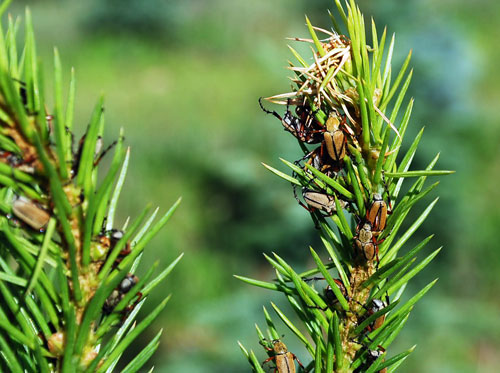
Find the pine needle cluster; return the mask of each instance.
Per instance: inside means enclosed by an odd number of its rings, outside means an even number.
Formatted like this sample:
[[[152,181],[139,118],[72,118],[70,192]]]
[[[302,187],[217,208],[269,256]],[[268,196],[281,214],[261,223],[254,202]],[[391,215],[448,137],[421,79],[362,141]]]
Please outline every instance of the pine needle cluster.
[[[18,50],[21,20],[9,17],[7,31],[0,26],[0,319],[0,365],[3,372],[112,372],[121,358],[122,372],[138,372],[158,347],[161,331],[135,356],[127,356],[123,353],[155,319],[169,300],[169,295],[142,320],[137,320],[137,315],[148,296],[168,275],[183,255],[157,274],[157,262],[140,278],[135,275],[145,247],[170,218],[180,202],[176,202],[164,215],[157,219],[158,208],[151,213],[149,205],[135,218],[118,227],[115,216],[129,161],[129,150],[125,148],[123,135],[104,148],[102,136],[104,126],[103,99],[98,100],[85,133],[79,140],[74,137],[75,74],[72,70],[68,88],[63,88],[63,70],[58,51],[54,49],[53,108],[47,104],[42,64],[37,56],[30,11],[26,11],[24,45]],[[100,166],[103,157],[111,158],[107,168]],[[9,2],[4,2],[0,9],[1,17]]]
[[[289,317],[273,303],[274,312],[303,345],[310,356],[299,358],[309,363],[298,368],[308,372],[394,372],[415,347],[388,357],[387,350],[405,324],[416,302],[435,284],[434,280],[411,297],[403,296],[408,282],[430,263],[439,252],[439,248],[417,260],[432,237],[428,237],[410,250],[405,245],[425,220],[437,202],[437,198],[428,204],[414,221],[404,221],[413,208],[439,184],[424,185],[428,177],[448,174],[452,171],[434,170],[439,154],[432,159],[424,170],[409,170],[423,134],[421,130],[403,154],[403,141],[408,128],[414,99],[404,100],[413,74],[408,69],[411,56],[410,52],[394,78],[391,66],[395,40],[394,35],[388,42],[386,29],[379,35],[375,22],[371,21],[371,42],[367,38],[365,20],[354,0],[347,0],[344,5],[335,0],[338,16],[331,15],[332,31],[315,27],[306,19],[311,38],[293,38],[292,40],[312,45],[312,58],[306,59],[290,46],[291,51],[297,63],[290,63],[289,69],[293,72],[292,91],[270,97],[267,104],[260,102],[262,110],[278,118],[285,130],[296,138],[304,156],[293,162],[281,159],[291,171],[291,175],[265,164],[265,168],[291,183],[298,203],[308,210],[321,238],[327,257],[323,260],[314,248],[309,248],[316,267],[300,274],[277,254],[265,257],[276,271],[276,278],[270,282],[236,276],[247,283],[282,293],[288,300],[295,317]],[[264,306],[267,329],[266,336],[257,325],[258,338],[268,355],[267,364],[274,364],[278,373],[292,373],[296,371],[294,359],[299,360],[283,343],[271,315]],[[264,372],[263,364],[253,352],[239,345],[255,372]],[[270,102],[287,106],[284,114],[269,108]]]

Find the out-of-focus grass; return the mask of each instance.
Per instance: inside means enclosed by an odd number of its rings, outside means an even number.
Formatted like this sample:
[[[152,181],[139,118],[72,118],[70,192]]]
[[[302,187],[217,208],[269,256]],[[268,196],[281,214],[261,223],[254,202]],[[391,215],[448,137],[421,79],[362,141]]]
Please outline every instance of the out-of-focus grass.
[[[75,66],[77,73],[76,121],[82,132],[98,94],[106,93],[107,142],[117,136],[119,127],[125,127],[126,141],[132,148],[132,157],[119,211],[122,222],[149,201],[166,208],[181,194],[184,202],[167,228],[146,250],[145,266],[160,258],[166,262],[183,250],[187,254],[162,291],[175,293],[159,324],[166,328],[160,349],[154,358],[158,371],[203,372],[245,372],[249,370],[237,347],[236,338],[250,345],[254,341],[253,322],[261,322],[260,306],[268,302],[271,294],[240,284],[231,277],[234,272],[268,280],[272,276],[260,253],[274,250],[304,266],[309,244],[319,247],[306,212],[295,203],[290,186],[269,174],[260,165],[261,160],[279,167],[278,155],[295,160],[293,138],[284,133],[277,119],[260,112],[256,98],[288,90],[284,67],[289,56],[284,36],[306,36],[302,15],[306,11],[315,23],[328,25],[323,10],[334,3],[298,1],[206,2],[193,0],[171,2],[171,32],[146,39],[129,32],[120,34],[90,33],[81,27],[97,2],[31,2],[40,52],[49,62],[52,44],[58,46],[66,67]],[[417,350],[404,364],[403,372],[493,372],[499,361],[494,352],[500,348],[497,317],[500,262],[496,235],[500,222],[498,140],[500,134],[498,109],[500,73],[496,69],[498,22],[487,21],[500,12],[499,4],[484,1],[481,6],[463,1],[437,3],[423,0],[406,2],[360,1],[366,15],[373,13],[379,24],[388,23],[390,32],[396,31],[398,51],[402,54],[413,47],[415,72],[412,93],[416,99],[414,122],[426,126],[423,143],[427,145],[414,161],[423,165],[437,152],[442,150],[441,168],[458,170],[457,174],[442,180],[440,208],[432,214],[427,233],[436,233],[435,246],[446,246],[437,263],[416,280],[422,284],[439,275],[440,282],[413,313],[397,345],[402,349],[417,342]],[[288,347],[294,351],[292,338],[284,337]]]

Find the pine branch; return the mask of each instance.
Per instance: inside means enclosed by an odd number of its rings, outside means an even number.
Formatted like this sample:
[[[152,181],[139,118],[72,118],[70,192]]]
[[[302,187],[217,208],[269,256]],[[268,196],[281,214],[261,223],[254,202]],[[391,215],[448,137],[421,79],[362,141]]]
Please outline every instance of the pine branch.
[[[3,213],[0,217],[0,338],[2,371],[81,372],[110,372],[123,356],[123,352],[160,313],[169,299],[170,294],[143,320],[137,320],[137,314],[149,294],[171,272],[182,256],[154,277],[158,262],[140,279],[134,274],[147,244],[169,220],[179,204],[179,199],[160,219],[156,219],[158,208],[149,216],[149,206],[126,228],[116,228],[115,216],[129,161],[129,149],[125,149],[123,133],[105,149],[102,134],[105,123],[102,97],[98,100],[84,136],[74,145],[75,74],[72,69],[69,88],[64,87],[62,66],[58,50],[54,49],[54,107],[49,111],[45,99],[43,68],[37,56],[30,11],[26,10],[24,51],[19,56],[16,43],[20,23],[9,16],[6,34],[0,31],[0,209]],[[135,372],[141,369],[158,347],[161,331],[138,355],[127,357],[126,372]],[[109,168],[103,170],[99,163],[104,156],[110,157],[113,152]],[[8,0],[0,6],[0,17],[8,5]]]
[[[421,130],[404,155],[400,154],[414,103],[411,98],[401,112],[412,74],[408,71],[411,51],[393,81],[391,70],[394,36],[386,47],[386,29],[379,38],[375,22],[371,23],[372,42],[368,44],[364,18],[354,0],[347,0],[344,5],[335,0],[342,25],[330,14],[335,32],[314,27],[306,16],[306,23],[312,39],[291,39],[313,46],[313,58],[307,59],[290,47],[299,65],[290,64],[289,68],[293,73],[293,91],[266,98],[267,102],[286,105],[285,114],[272,110],[259,99],[261,110],[278,118],[282,126],[298,140],[303,157],[294,162],[282,160],[291,171],[291,175],[265,164],[269,170],[291,184],[298,203],[308,210],[324,244],[329,260],[325,262],[314,249],[310,248],[316,267],[299,274],[282,257],[265,257],[276,271],[276,279],[270,282],[235,276],[248,284],[283,293],[296,315],[292,319],[272,303],[275,313],[304,346],[310,356],[300,360],[311,361],[303,370],[319,372],[381,372],[394,371],[415,347],[389,357],[387,350],[404,326],[414,305],[437,281],[432,282],[410,299],[402,303],[401,297],[409,281],[430,263],[441,249],[434,250],[421,261],[416,257],[426,246],[432,237],[427,238],[410,251],[405,250],[405,244],[423,223],[437,202],[437,198],[426,207],[418,218],[408,224],[405,220],[413,207],[432,191],[438,182],[424,188],[427,177],[451,174],[452,170],[433,170],[439,156],[433,159],[425,170],[409,170],[422,136]],[[296,372],[295,356],[284,347],[274,322],[264,308],[268,331],[266,338],[257,326],[258,337],[268,354],[267,364],[274,364],[279,373]],[[254,353],[239,345],[255,372],[262,372],[261,364]],[[404,196],[399,195],[404,182],[412,177],[414,181]],[[404,221],[410,227],[401,232]]]

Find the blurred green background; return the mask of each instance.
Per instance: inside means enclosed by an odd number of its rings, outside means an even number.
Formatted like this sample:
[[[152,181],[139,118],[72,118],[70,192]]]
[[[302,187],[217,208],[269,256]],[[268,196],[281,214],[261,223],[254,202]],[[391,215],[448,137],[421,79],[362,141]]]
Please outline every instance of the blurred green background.
[[[53,1],[18,1],[9,9],[13,15],[22,14],[25,4],[31,6],[39,49],[49,73],[53,45],[59,48],[66,70],[66,83],[71,65],[77,69],[76,124],[83,133],[98,94],[106,92],[107,142],[117,137],[120,126],[124,128],[132,153],[127,182],[122,195],[119,222],[136,215],[148,201],[160,205],[163,212],[181,195],[184,201],[165,230],[152,242],[143,259],[142,270],[158,260],[165,264],[184,251],[184,259],[148,303],[151,308],[166,292],[174,295],[161,318],[143,336],[149,340],[159,328],[165,328],[160,347],[153,360],[157,372],[249,372],[249,367],[235,341],[257,350],[259,358],[265,359],[254,332],[254,322],[265,325],[261,306],[272,301],[284,306],[281,296],[237,282],[233,273],[268,280],[274,276],[261,254],[275,251],[301,271],[312,266],[307,246],[322,250],[307,212],[296,204],[289,184],[276,178],[260,165],[262,161],[282,169],[278,156],[295,161],[300,155],[297,144],[276,119],[261,112],[257,103],[258,97],[289,91],[287,61],[290,57],[285,36],[307,36],[303,14],[307,13],[314,25],[330,27],[326,9],[334,9],[333,1],[277,0],[230,1],[226,0],[133,0]],[[416,104],[407,143],[422,125],[427,126],[413,168],[424,167],[437,152],[442,152],[438,168],[458,170],[455,175],[443,178],[438,191],[440,202],[414,240],[436,233],[430,248],[445,247],[432,266],[410,283],[409,295],[436,277],[441,280],[414,310],[406,327],[389,351],[390,356],[417,343],[417,349],[401,368],[401,372],[497,372],[500,364],[500,257],[499,253],[500,199],[499,114],[500,2],[453,0],[358,0],[366,17],[373,15],[380,29],[385,25],[397,35],[395,61],[400,64],[409,49],[413,49],[414,78],[409,95],[416,97]],[[280,330],[288,347],[306,362],[306,356],[282,324]]]

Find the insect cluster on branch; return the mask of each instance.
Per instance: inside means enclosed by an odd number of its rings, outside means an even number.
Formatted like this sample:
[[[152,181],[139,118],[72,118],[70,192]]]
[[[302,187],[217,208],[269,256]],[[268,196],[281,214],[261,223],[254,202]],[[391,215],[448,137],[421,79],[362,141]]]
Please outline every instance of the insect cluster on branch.
[[[79,251],[84,244],[84,219],[93,202],[85,199],[84,187],[77,181],[79,172],[95,173],[101,160],[119,141],[114,141],[104,150],[101,135],[94,136],[94,141],[88,141],[88,130],[82,137],[76,147],[74,143],[74,135],[67,126],[64,136],[68,144],[67,164],[61,164],[53,140],[57,136],[52,122],[54,118],[45,108],[43,116],[29,109],[25,85],[22,81],[13,80],[12,85],[18,88],[17,98],[22,104],[27,118],[43,128],[37,130],[46,134],[45,139],[39,138],[34,142],[14,119],[11,123],[2,123],[0,149],[0,170],[11,177],[10,182],[2,180],[2,184],[10,187],[2,190],[2,199],[5,203],[0,205],[8,227],[4,226],[4,230],[17,230],[28,241],[32,241],[37,246],[47,233],[49,222],[53,221],[54,226],[50,234],[55,243],[63,247],[62,258],[68,258],[68,239],[63,232],[63,228],[56,218],[57,209],[47,164],[53,167],[57,173],[66,175],[58,179],[69,203],[68,212],[70,227],[76,247]],[[96,280],[103,267],[107,271],[115,269],[131,250],[130,237],[126,237],[123,231],[115,229],[105,229],[106,217],[103,217],[101,231],[91,237],[90,248],[89,274],[85,284],[87,292],[86,296],[87,300],[91,299],[95,291]],[[115,311],[125,318],[142,297],[139,291],[128,296],[127,303],[115,310],[125,296],[140,280],[129,272],[117,285],[105,300],[102,309],[103,315],[109,315]],[[86,169],[82,166],[85,153],[90,154],[90,168]],[[95,193],[91,191],[86,197],[97,198]],[[42,161],[40,147],[46,159]],[[96,223],[99,216],[95,216],[92,222]],[[84,149],[92,145],[91,152]],[[68,259],[68,267],[72,266]],[[54,330],[54,335],[60,332]],[[49,343],[48,350],[52,352]]]
[[[260,98],[259,103],[263,111],[276,117],[281,123],[284,129],[296,138],[305,155],[292,164],[292,184],[295,197],[299,204],[311,213],[318,229],[320,220],[337,215],[340,210],[349,215],[358,224],[348,244],[347,255],[353,266],[370,277],[379,266],[379,246],[390,233],[385,232],[390,203],[388,190],[382,173],[380,180],[374,180],[375,166],[380,156],[380,146],[374,147],[364,143],[362,122],[356,91],[350,88],[341,94],[326,95],[320,86],[321,81],[311,77],[324,75],[328,71],[341,71],[342,66],[350,60],[346,57],[351,44],[346,37],[331,33],[328,41],[322,43],[327,57],[315,54],[315,64],[307,70],[291,69],[298,72],[294,82],[298,88],[292,93],[269,97],[269,101],[287,105],[284,115],[266,108]],[[327,284],[323,293],[324,306],[307,306],[325,311],[329,309],[340,313],[350,325],[359,325],[368,320],[362,331],[371,332],[381,327],[385,319],[384,309],[390,300],[368,299],[368,293],[355,294],[357,275],[352,275],[350,295],[340,279],[334,279],[336,290]],[[260,340],[271,355],[265,362],[275,359],[278,372],[294,372],[293,355],[283,348],[284,344],[278,340],[273,341],[273,347]],[[367,347],[364,341],[366,332],[360,337],[351,331],[346,335],[347,343],[361,346],[361,353],[367,355],[366,363],[357,369],[365,369],[385,351],[382,346],[372,350]],[[337,295],[339,291],[351,306],[347,312],[340,306]],[[300,187],[302,200],[296,191]],[[276,352],[276,346],[280,346],[281,353]],[[317,281],[326,278],[312,278]]]

